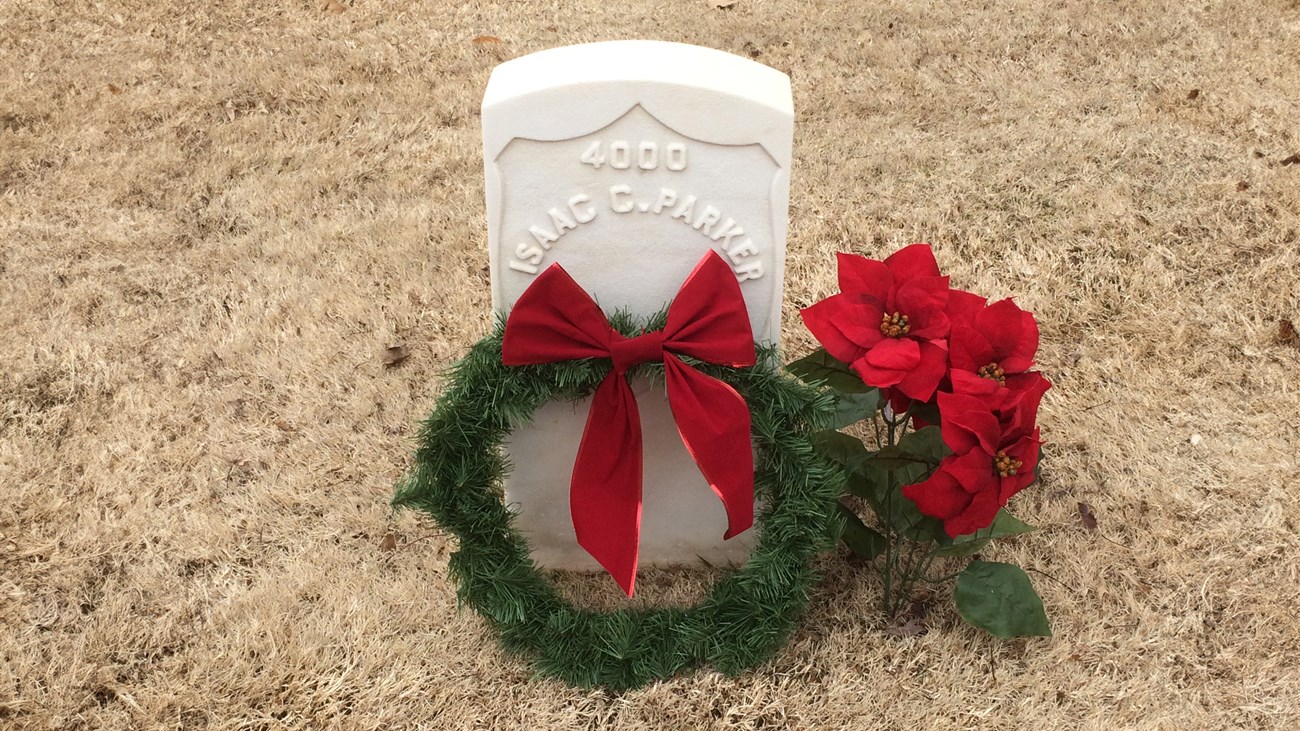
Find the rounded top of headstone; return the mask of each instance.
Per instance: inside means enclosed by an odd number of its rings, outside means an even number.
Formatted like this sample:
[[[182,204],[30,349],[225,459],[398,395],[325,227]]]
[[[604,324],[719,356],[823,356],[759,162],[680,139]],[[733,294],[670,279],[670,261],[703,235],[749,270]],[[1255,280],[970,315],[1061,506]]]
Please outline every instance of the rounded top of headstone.
[[[624,40],[560,47],[517,58],[496,67],[489,80],[482,104],[485,155],[493,160],[512,139],[559,140],[595,131],[639,106],[663,123],[693,138],[716,144],[746,144],[759,140],[776,161],[788,161],[792,153],[791,124],[793,109],[790,79],[784,73],[754,61],[710,48],[660,41]],[[578,129],[584,119],[594,126]]]
[[[492,73],[483,100],[484,107],[536,92],[562,86],[608,82],[645,82],[683,85],[744,98],[789,114],[793,113],[789,77],[777,70],[751,60],[715,49],[679,43],[644,40],[618,40],[553,48],[514,59],[497,66]]]

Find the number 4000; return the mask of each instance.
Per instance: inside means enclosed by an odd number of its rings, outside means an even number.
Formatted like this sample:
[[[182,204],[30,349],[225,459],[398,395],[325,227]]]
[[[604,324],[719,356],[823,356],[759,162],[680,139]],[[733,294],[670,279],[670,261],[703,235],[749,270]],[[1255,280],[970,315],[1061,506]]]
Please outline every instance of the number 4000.
[[[687,167],[687,153],[685,145],[681,143],[670,143],[665,146],[661,156],[659,144],[654,142],[641,142],[634,147],[626,140],[617,140],[606,143],[600,140],[594,140],[580,156],[580,162],[598,169],[607,163],[612,169],[623,170],[628,169],[634,164],[641,170],[656,170],[661,164],[669,171],[681,171]]]

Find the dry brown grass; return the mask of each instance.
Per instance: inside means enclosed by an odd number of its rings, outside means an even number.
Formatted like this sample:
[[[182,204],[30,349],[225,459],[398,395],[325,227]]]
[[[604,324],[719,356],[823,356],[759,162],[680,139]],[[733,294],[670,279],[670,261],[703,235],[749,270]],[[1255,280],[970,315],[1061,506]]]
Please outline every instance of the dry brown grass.
[[[1280,163],[1300,151],[1300,8],[1293,2],[1138,2],[853,3],[742,0],[726,11],[707,3],[427,3],[342,0],[343,4],[237,2],[77,4],[13,0],[0,4],[0,681],[0,726],[6,729],[551,728],[1289,728],[1300,719],[1300,424],[1299,347],[1279,336],[1282,320],[1300,321],[1300,166]],[[942,610],[928,635],[896,641],[880,634],[874,578],[834,557],[801,631],[774,662],[734,680],[705,671],[617,697],[529,679],[520,663],[502,657],[476,615],[457,611],[445,568],[450,542],[416,515],[391,516],[386,501],[412,450],[413,425],[432,407],[443,369],[490,325],[477,106],[490,69],[501,60],[556,45],[629,36],[680,40],[749,55],[792,74],[798,113],[785,336],[791,352],[809,347],[796,310],[834,290],[832,251],[848,247],[877,256],[914,240],[929,240],[957,284],[1035,309],[1043,328],[1042,367],[1056,383],[1041,417],[1050,446],[1047,478],[1013,506],[1044,530],[993,554],[1034,569],[1057,633],[1053,640],[995,642]],[[395,341],[412,348],[406,363],[385,369],[380,353]],[[1099,533],[1080,527],[1076,501],[1096,507]]]

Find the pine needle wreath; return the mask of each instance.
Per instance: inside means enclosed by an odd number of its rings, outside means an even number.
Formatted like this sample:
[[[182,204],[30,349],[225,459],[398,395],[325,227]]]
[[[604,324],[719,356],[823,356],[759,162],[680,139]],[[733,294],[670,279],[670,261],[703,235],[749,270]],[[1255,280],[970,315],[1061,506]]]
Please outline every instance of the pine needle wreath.
[[[615,691],[638,687],[705,663],[726,674],[736,674],[769,658],[784,644],[806,606],[814,574],[809,563],[816,553],[829,548],[843,474],[814,451],[810,433],[826,421],[832,408],[829,398],[774,369],[775,351],[760,349],[757,366],[738,369],[691,361],[694,367],[735,387],[751,407],[752,435],[757,447],[755,484],[760,512],[756,528],[760,537],[747,563],[719,580],[701,602],[688,608],[635,608],[606,612],[579,609],[565,600],[531,561],[527,542],[513,525],[513,515],[504,505],[501,484],[509,468],[500,447],[512,427],[526,422],[541,404],[556,398],[577,399],[592,393],[611,366],[607,358],[510,368],[501,363],[502,321],[491,335],[474,345],[468,355],[453,367],[451,382],[422,428],[414,465],[398,487],[393,505],[421,509],[458,537],[460,545],[450,562],[460,601],[475,608],[497,631],[504,650],[527,657],[537,672],[583,687],[602,686]],[[627,336],[664,326],[662,313],[642,327],[624,314],[611,318],[612,325]],[[662,379],[662,363],[646,363],[631,371]]]

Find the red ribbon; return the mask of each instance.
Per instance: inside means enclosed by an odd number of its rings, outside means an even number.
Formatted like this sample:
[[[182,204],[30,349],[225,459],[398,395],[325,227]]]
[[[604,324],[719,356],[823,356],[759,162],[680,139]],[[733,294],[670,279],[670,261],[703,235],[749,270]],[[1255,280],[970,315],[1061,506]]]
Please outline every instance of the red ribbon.
[[[685,355],[714,364],[738,367],[755,365],[756,354],[745,304],[733,272],[715,252],[709,251],[689,276],[669,307],[665,329],[627,338],[613,329],[596,303],[557,263],[544,270],[516,302],[507,320],[502,349],[502,363],[513,366],[592,358],[610,358],[614,366],[595,391],[571,478],[570,507],[578,543],[608,571],[629,596],[633,595],[638,561],[642,487],[642,438],[638,406],[625,374],[632,365],[663,360],[669,404],[682,440],[711,487],[723,502],[728,518],[727,540],[753,525],[753,463],[749,408],[736,389],[683,363],[677,356]]]

